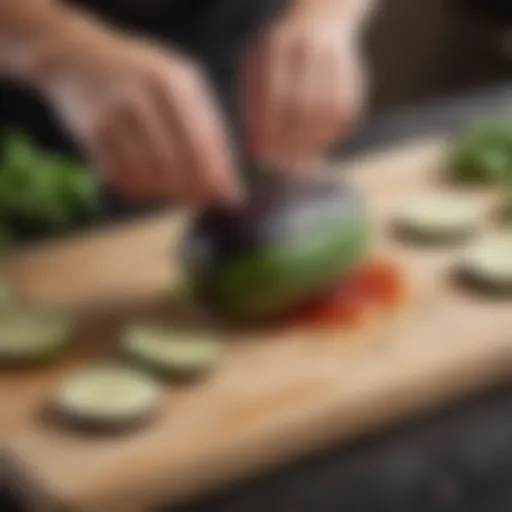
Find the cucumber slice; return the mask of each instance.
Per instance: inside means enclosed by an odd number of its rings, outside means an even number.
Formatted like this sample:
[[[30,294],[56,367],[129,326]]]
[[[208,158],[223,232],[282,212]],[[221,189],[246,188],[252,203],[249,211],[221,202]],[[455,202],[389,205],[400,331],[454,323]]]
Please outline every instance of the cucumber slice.
[[[70,318],[64,314],[45,311],[34,311],[20,310],[10,307],[0,308],[0,367],[20,367],[31,366],[52,361],[62,353],[70,341],[73,324]]]
[[[433,243],[446,243],[457,242],[468,238],[477,232],[480,226],[481,218],[480,209],[472,202],[455,197],[447,196],[433,196],[417,200],[402,211],[395,222],[399,234],[404,237],[418,242]]]
[[[480,243],[478,246],[472,248],[463,258],[460,264],[461,273],[467,283],[487,291],[512,294],[512,236],[503,236],[498,238]]]
[[[106,430],[113,429],[118,430],[138,425],[152,417],[156,411],[163,397],[162,389],[155,381],[147,376],[128,368],[113,366],[98,366],[81,370],[67,378],[61,385],[55,400],[56,409],[62,417],[81,427],[92,429]]]
[[[181,331],[168,327],[141,324],[127,327],[124,333],[122,345],[124,354],[132,361],[161,377],[178,379],[193,377],[206,372],[216,364],[220,354],[220,346],[216,339],[206,334]]]

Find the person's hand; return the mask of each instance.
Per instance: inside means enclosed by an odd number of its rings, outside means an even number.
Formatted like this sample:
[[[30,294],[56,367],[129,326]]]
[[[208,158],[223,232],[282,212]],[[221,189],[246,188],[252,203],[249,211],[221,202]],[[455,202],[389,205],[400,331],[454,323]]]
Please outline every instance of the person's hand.
[[[245,63],[242,96],[248,148],[252,158],[283,170],[297,170],[313,168],[315,163],[334,142],[347,134],[358,116],[364,97],[364,87],[361,60],[358,52],[355,25],[338,10],[318,9],[312,1],[311,7],[305,10],[290,11],[279,20],[251,47]]]
[[[197,65],[180,54],[162,50],[155,46],[82,23],[74,33],[68,33],[66,43],[53,50],[46,69],[41,70],[41,89],[81,146],[103,172],[107,181],[125,196],[136,199],[177,199],[192,203],[228,202],[236,199],[239,192],[233,169],[226,128],[205,77]]]

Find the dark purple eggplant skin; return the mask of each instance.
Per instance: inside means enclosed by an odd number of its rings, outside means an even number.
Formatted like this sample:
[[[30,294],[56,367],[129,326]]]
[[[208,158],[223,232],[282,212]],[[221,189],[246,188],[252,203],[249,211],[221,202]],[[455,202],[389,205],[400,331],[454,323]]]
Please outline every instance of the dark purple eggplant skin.
[[[296,179],[274,176],[255,186],[242,206],[232,209],[217,207],[209,208],[197,217],[185,240],[182,255],[186,266],[210,270],[242,257],[313,234],[320,228],[345,216],[352,214],[358,215],[365,210],[364,202],[353,188],[329,179]]]

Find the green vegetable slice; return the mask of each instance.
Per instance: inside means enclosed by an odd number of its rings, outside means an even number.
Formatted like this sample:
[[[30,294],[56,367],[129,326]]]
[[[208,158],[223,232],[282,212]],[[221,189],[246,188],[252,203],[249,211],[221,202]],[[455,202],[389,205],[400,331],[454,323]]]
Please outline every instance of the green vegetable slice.
[[[460,269],[467,281],[471,284],[488,291],[512,293],[512,236],[502,236],[493,239],[484,241],[471,249],[464,257],[460,263]]]
[[[55,398],[56,411],[64,418],[80,427],[98,429],[118,429],[135,426],[152,417],[157,410],[163,397],[162,389],[152,378],[131,369],[118,366],[105,365],[95,366],[80,370],[65,379],[62,383]]]
[[[122,343],[124,353],[131,361],[161,377],[174,378],[185,378],[192,377],[210,370],[218,361],[220,354],[220,344],[214,336],[204,333],[183,331],[171,327],[146,324],[128,326],[124,331]]]
[[[417,241],[430,242],[453,242],[465,239],[477,232],[481,224],[480,209],[473,203],[458,197],[446,196],[440,194],[416,199],[397,216],[396,225],[401,235]]]
[[[52,361],[60,355],[69,344],[73,328],[73,323],[69,316],[64,314],[46,311],[23,310],[7,306],[0,309],[0,367],[20,367],[31,366]]]
[[[308,295],[314,295],[327,287],[335,280],[347,275],[360,263],[370,244],[370,236],[371,230],[366,219],[351,218],[347,217],[344,221],[345,228],[325,226],[320,231],[286,246],[269,248],[229,264],[219,269],[214,277],[203,281],[201,275],[195,284],[196,293],[201,297],[206,298],[213,310],[223,318],[238,322],[252,322],[258,319],[273,318],[275,310],[283,313],[283,304],[288,304],[287,310],[291,310],[301,304]]]

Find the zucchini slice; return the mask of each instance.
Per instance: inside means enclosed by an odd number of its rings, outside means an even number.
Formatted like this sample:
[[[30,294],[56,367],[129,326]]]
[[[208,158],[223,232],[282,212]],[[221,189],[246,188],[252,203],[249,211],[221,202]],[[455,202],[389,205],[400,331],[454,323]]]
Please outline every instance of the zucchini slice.
[[[481,213],[479,207],[471,202],[458,197],[439,195],[417,199],[403,210],[397,217],[395,226],[400,236],[417,242],[434,243],[454,243],[467,239],[477,232],[481,223]]]
[[[60,355],[68,345],[72,335],[73,323],[70,317],[66,314],[46,311],[24,310],[7,306],[0,309],[0,366],[9,368],[31,366],[53,361]]]
[[[89,429],[105,430],[130,428],[140,424],[152,417],[160,404],[163,394],[159,385],[152,379],[145,375],[128,368],[104,365],[106,366],[94,366],[77,372],[66,379],[62,383],[55,399],[55,405],[58,413],[64,418],[79,426]]]
[[[494,239],[485,241],[474,247],[465,255],[460,263],[460,271],[467,283],[485,291],[503,293],[512,295],[512,236],[502,236]]]
[[[123,334],[122,346],[124,354],[134,363],[161,377],[179,379],[193,377],[208,371],[217,363],[220,355],[220,345],[213,336],[203,333],[182,331],[171,327],[145,324],[128,326]]]

